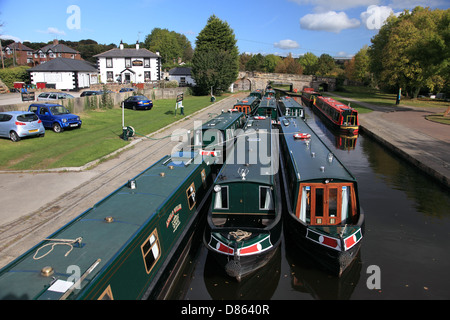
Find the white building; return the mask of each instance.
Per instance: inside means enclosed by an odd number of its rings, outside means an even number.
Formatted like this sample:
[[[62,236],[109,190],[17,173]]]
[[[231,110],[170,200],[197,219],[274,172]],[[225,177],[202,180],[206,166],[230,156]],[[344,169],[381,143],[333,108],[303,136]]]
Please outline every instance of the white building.
[[[100,76],[100,81],[104,83],[109,82],[136,83],[140,83],[161,80],[161,60],[160,56],[146,49],[139,48],[139,44],[137,42],[135,48],[124,48],[122,41],[119,48],[112,49],[100,54],[93,56],[98,58],[98,68]]]
[[[174,80],[178,81],[179,85],[179,86],[183,87],[184,86],[195,86],[195,81],[192,77],[191,72],[191,68],[185,67],[176,67],[174,68],[169,70],[169,80]]]
[[[90,85],[98,83],[98,70],[91,64],[83,60],[76,60],[68,58],[56,58],[44,63],[36,66],[27,70],[30,73],[31,83],[39,87],[44,83],[47,87],[51,87],[60,90],[76,90],[90,87]]]

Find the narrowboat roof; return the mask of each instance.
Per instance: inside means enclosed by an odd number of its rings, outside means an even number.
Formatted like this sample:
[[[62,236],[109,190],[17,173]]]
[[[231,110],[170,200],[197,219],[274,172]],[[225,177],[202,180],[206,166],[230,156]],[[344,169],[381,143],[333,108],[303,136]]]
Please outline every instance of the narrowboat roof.
[[[317,99],[319,99],[323,101],[332,107],[340,111],[348,110],[352,110],[356,111],[356,110],[330,97],[318,96]]]
[[[280,102],[282,102],[286,108],[303,108],[303,106],[297,101],[295,99],[288,96],[285,96],[280,98]]]
[[[260,99],[256,96],[249,96],[241,100],[234,104],[235,105],[251,105],[255,100],[259,100]]]
[[[59,299],[63,294],[60,289],[52,285],[54,278],[60,278],[59,285],[67,285],[67,280],[71,275],[68,266],[79,266],[82,275],[100,258],[99,263],[81,284],[81,290],[77,290],[73,294],[79,295],[94,279],[125,247],[135,236],[135,234],[156,216],[161,208],[174,194],[177,188],[203,163],[200,155],[189,152],[166,156],[112,193],[17,259],[9,264],[0,271],[0,299]],[[59,239],[73,240],[82,238],[80,242],[73,243],[71,250],[69,245],[51,245]],[[54,271],[53,275],[45,276],[40,273],[49,265]],[[130,181],[135,181],[135,188],[131,188]],[[107,223],[109,216],[113,219],[112,223]]]
[[[289,151],[291,152],[290,157],[294,164],[297,175],[297,180],[303,181],[314,180],[324,181],[330,179],[345,181],[355,181],[354,177],[336,157],[304,120],[294,117],[280,117],[281,134],[283,134]],[[311,135],[309,139],[300,139],[293,136],[298,133],[303,133]],[[332,156],[330,161],[329,156]]]
[[[261,99],[259,106],[261,108],[272,108],[276,109],[277,108],[277,104],[276,100],[274,96],[268,96]]]
[[[240,118],[244,117],[244,113],[240,112],[231,112],[225,113],[225,112],[214,118],[203,124],[202,129],[202,130],[215,129],[220,130],[224,130],[226,129],[237,120]]]
[[[243,173],[245,176],[245,181],[254,183],[272,185],[273,183],[273,173],[271,175],[269,159],[263,159],[255,149],[252,154],[252,148],[261,148],[261,143],[267,142],[267,154],[262,155],[265,157],[270,157],[272,150],[271,118],[267,118],[262,120],[257,120],[249,119],[242,134],[238,136],[235,145],[234,153],[232,153],[233,158],[227,158],[215,182],[217,184],[226,184],[232,182],[239,182],[243,181]],[[245,139],[245,149],[243,145],[238,144],[243,141],[239,139]],[[263,136],[263,129],[268,135]],[[253,154],[254,158],[249,159]]]

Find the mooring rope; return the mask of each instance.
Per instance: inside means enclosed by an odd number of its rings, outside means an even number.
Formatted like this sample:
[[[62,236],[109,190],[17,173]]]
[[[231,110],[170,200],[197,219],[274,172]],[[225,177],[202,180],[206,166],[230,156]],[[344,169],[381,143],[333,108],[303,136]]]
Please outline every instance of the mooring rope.
[[[43,239],[46,240],[53,241],[42,246],[36,251],[33,257],[34,260],[38,260],[44,257],[49,254],[53,250],[56,245],[66,245],[70,246],[70,249],[66,252],[65,257],[67,257],[69,253],[73,250],[73,246],[76,242],[77,243],[81,244],[82,239],[83,238],[79,237],[75,239]],[[47,246],[51,246],[50,250],[44,254],[38,257],[36,257],[39,251],[45,247]]]

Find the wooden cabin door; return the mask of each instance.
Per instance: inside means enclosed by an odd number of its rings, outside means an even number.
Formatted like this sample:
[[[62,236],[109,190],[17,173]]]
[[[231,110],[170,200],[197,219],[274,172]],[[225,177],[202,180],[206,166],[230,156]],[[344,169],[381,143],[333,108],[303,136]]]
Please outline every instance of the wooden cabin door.
[[[296,214],[299,219],[309,222],[312,225],[333,225],[340,224],[342,219],[346,219],[349,213],[350,213],[354,210],[349,207],[352,207],[354,202],[353,197],[350,190],[351,188],[349,184],[333,183],[330,184],[314,183],[301,185],[299,192],[299,198]],[[341,217],[343,213],[345,217]]]

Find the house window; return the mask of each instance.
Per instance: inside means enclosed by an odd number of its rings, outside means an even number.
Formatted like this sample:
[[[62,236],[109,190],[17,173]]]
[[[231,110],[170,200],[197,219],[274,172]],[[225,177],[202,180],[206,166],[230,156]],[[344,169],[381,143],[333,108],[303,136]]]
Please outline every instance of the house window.
[[[149,71],[145,71],[144,74],[144,81],[147,81],[145,82],[151,81],[151,73]]]
[[[145,58],[144,61],[144,68],[150,68],[150,58]]]
[[[228,186],[222,186],[221,185],[220,190],[216,191],[214,205],[214,209],[228,209],[229,205],[228,202],[229,204],[228,198],[229,200],[228,191]]]
[[[149,274],[161,255],[161,253],[157,231],[156,228],[152,233],[141,246],[141,249],[143,257],[145,267],[147,274]]]
[[[107,71],[107,81],[113,81],[113,72],[111,71]]]
[[[125,66],[126,68],[130,68],[131,66],[131,58],[125,58]]]
[[[113,63],[112,58],[106,58],[106,66],[107,68],[111,68],[113,67]]]

